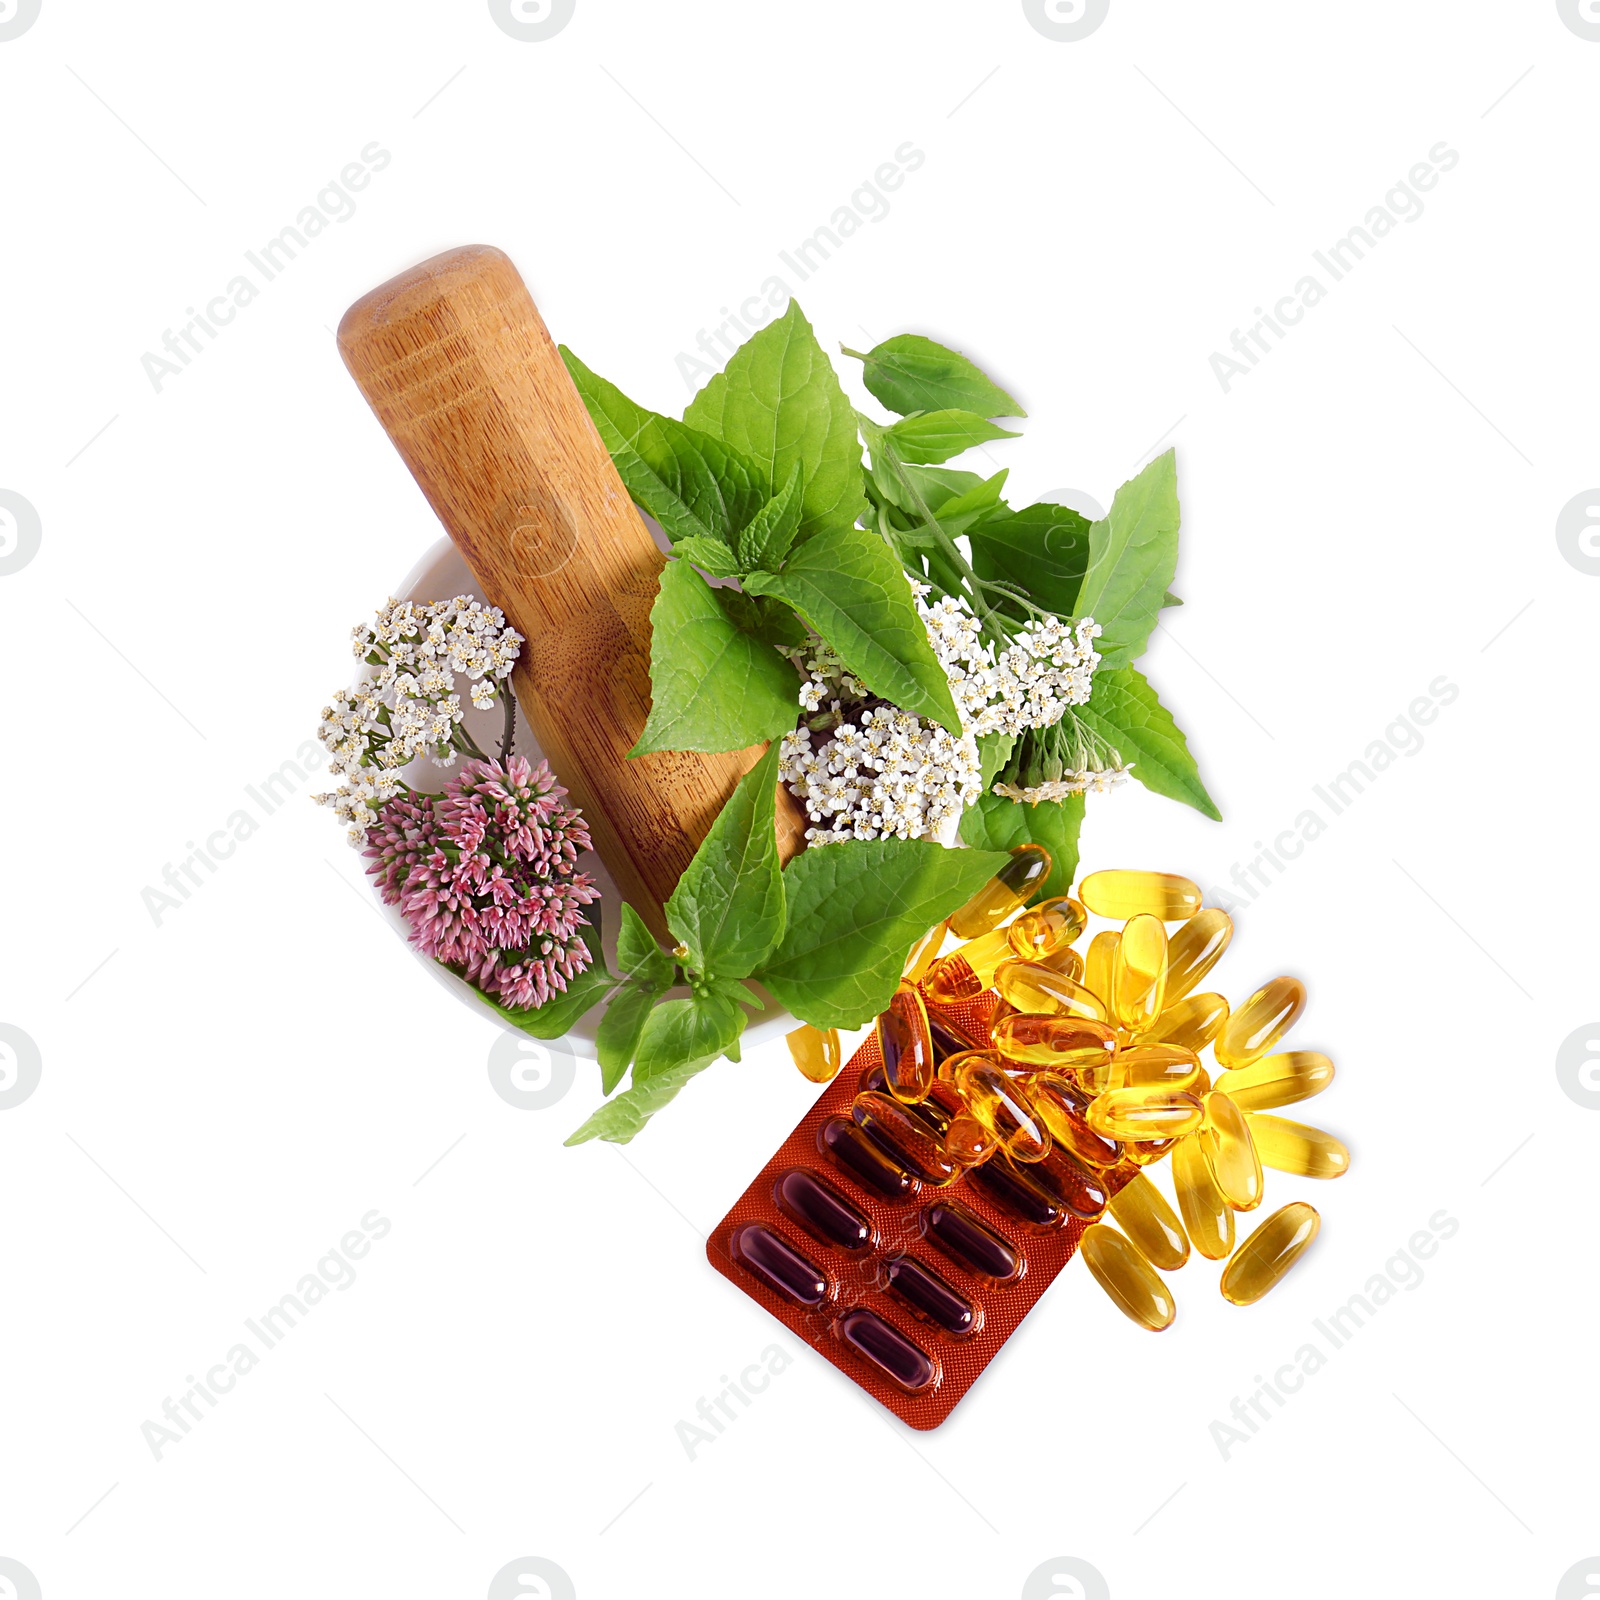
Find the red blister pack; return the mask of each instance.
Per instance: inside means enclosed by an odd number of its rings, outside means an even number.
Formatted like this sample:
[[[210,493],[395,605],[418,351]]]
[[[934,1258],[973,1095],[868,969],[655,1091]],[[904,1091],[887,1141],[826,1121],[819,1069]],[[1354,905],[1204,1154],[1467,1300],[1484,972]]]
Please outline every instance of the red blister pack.
[[[1073,1255],[1088,1223],[1139,1169],[1127,1159],[1093,1171],[1056,1153],[1047,1163],[1022,1166],[1000,1155],[940,1186],[920,1181],[851,1122],[851,1103],[881,1058],[875,1036],[870,1035],[713,1231],[706,1246],[710,1263],[896,1415],[920,1431],[940,1426]],[[966,1049],[963,1039],[985,1040],[997,997],[991,991],[958,1006],[926,1005],[930,1019],[952,1048]]]

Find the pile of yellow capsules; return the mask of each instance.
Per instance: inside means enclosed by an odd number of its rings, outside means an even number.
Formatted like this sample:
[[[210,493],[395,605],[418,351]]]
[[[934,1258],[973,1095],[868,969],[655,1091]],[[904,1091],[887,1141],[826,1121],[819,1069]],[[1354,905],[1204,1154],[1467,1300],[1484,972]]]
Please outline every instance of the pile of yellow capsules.
[[[1084,878],[1077,893],[1023,908],[1050,871],[1049,853],[1031,843],[1012,850],[1010,861],[969,903],[917,943],[889,1010],[875,1022],[888,1094],[905,1107],[936,1106],[944,1160],[924,1159],[955,1178],[1000,1150],[1020,1165],[1064,1160],[1085,1170],[1091,1192],[1128,1177],[1108,1205],[1119,1228],[1095,1219],[1078,1247],[1091,1273],[1126,1316],[1153,1332],[1171,1326],[1177,1307],[1161,1275],[1185,1265],[1192,1246],[1208,1259],[1226,1261],[1220,1292],[1234,1305],[1254,1304],[1279,1282],[1318,1235],[1320,1214],[1304,1201],[1282,1206],[1236,1245],[1235,1216],[1261,1207],[1264,1166],[1303,1178],[1336,1178],[1349,1168],[1349,1152],[1333,1134],[1267,1113],[1311,1097],[1332,1083],[1334,1064],[1317,1051],[1272,1052],[1305,1008],[1306,987],[1294,977],[1275,977],[1235,1007],[1216,991],[1195,992],[1228,949],[1234,925],[1222,909],[1202,907],[1198,886],[1182,876],[1143,871],[1098,871]],[[940,1055],[922,998],[953,1006],[991,990],[999,991],[987,1041]],[[803,1027],[788,1037],[796,1063],[812,1081],[828,1081],[842,1062],[839,1036]],[[868,1133],[893,1107],[882,1092],[863,1091],[853,1110]],[[1169,1156],[1181,1221],[1144,1170]],[[1091,913],[1121,923],[1077,949]],[[1200,1057],[1209,1046],[1218,1072],[1215,1081]],[[966,942],[941,956],[947,932]]]

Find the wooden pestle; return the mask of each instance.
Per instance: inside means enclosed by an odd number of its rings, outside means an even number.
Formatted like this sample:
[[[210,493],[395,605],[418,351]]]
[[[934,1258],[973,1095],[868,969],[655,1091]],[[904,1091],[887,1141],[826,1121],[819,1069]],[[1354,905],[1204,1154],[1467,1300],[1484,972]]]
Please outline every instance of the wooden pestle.
[[[512,676],[518,703],[557,776],[583,810],[597,848],[620,890],[660,938],[668,936],[662,907],[723,804],[764,747],[719,754],[665,752],[628,759],[650,711],[649,616],[665,561],[623,485],[518,272],[504,252],[471,245],[435,257],[368,294],[349,308],[337,339],[348,369],[472,571],[481,600],[499,606],[526,641]],[[785,861],[804,846],[805,814],[780,785],[777,808],[778,847]]]

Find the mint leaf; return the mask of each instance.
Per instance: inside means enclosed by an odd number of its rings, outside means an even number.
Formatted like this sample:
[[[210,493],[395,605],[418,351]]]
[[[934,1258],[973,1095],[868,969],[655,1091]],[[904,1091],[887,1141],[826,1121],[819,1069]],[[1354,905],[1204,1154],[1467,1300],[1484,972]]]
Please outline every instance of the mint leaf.
[[[1073,709],[1075,715],[1133,765],[1131,774],[1153,792],[1183,802],[1216,821],[1222,815],[1205,789],[1184,736],[1143,675],[1133,667],[1108,670],[1103,667],[1094,673],[1089,703]]]
[[[885,407],[903,416],[916,411],[964,410],[985,417],[1026,415],[1021,406],[962,355],[920,335],[900,335],[880,343],[864,355],[847,349],[844,353],[863,361],[865,386]]]
[[[661,991],[671,987],[676,978],[676,967],[672,958],[660,949],[653,934],[631,905],[624,902],[618,933],[618,961],[621,977]]]
[[[678,540],[674,545],[672,554],[692,563],[713,577],[728,578],[737,576],[741,569],[733,550],[719,539],[700,535],[694,535]]]
[[[725,996],[666,1001],[649,1011],[635,1056],[632,1085],[628,1091],[601,1106],[565,1142],[570,1146],[598,1138],[617,1143],[628,1143],[654,1114],[668,1104],[691,1078],[726,1052],[736,1050],[745,1022],[744,1012]]]
[[[652,706],[645,728],[630,755],[637,756],[663,750],[728,751],[777,737],[793,726],[797,715],[799,679],[792,665],[773,648],[736,628],[703,578],[687,561],[668,561],[651,614],[651,662]]]
[[[736,534],[758,511],[766,497],[760,471],[728,444],[639,406],[610,383],[596,375],[563,346],[562,358],[630,495],[654,517],[673,542],[695,536],[732,541]]]
[[[1117,491],[1107,520],[1092,525],[1089,537],[1089,561],[1077,599],[1076,615],[1093,617],[1104,631],[1097,645],[1105,667],[1128,667],[1144,650],[1176,568],[1179,522],[1174,450],[1168,450]]]
[[[793,1014],[819,1028],[862,1026],[883,1010],[895,990],[910,945],[933,925],[960,907],[1005,863],[1005,857],[988,851],[947,849],[931,840],[872,839],[815,846],[794,859],[783,873],[788,901],[787,924],[781,946],[755,975]]]
[[[1085,809],[1084,796],[1072,796],[1060,802],[1021,803],[987,792],[964,813],[959,830],[965,843],[976,848],[1009,850],[1022,843],[1035,842],[1045,847],[1051,854],[1052,871],[1034,892],[1034,900],[1069,894],[1077,869],[1079,855],[1078,840]]]
[[[1088,563],[1090,522],[1071,508],[1042,503],[1014,511],[1004,511],[970,530],[972,568],[980,580],[1005,582],[1018,588],[1036,604],[1063,616],[1074,616],[1083,576]],[[1019,605],[1001,602],[1011,615],[1020,617],[1026,614]]]
[[[806,537],[824,527],[855,524],[863,503],[861,456],[854,412],[798,303],[792,300],[784,316],[755,333],[693,399],[684,415],[684,422],[731,445],[758,465],[771,488],[785,483],[798,464],[802,481],[801,534]]]
[[[774,498],[766,503],[739,535],[736,546],[742,571],[776,570],[782,563],[798,534],[802,507],[801,468],[797,463],[784,487]]]
[[[837,652],[847,669],[878,695],[905,710],[960,732],[960,722],[944,672],[934,655],[899,561],[879,537],[857,529],[834,528],[796,548],[779,574],[752,573],[743,581],[746,592],[774,596],[790,604]]]
[[[776,842],[775,805],[780,747],[775,738],[763,758],[743,777],[683,873],[665,907],[669,928],[690,949],[687,964],[697,971],[733,980],[747,975],[769,955],[781,938],[784,924],[785,891]]]
[[[940,463],[976,445],[1002,439],[1016,438],[1021,435],[1003,429],[970,411],[953,409],[924,412],[904,418],[884,431],[902,461],[923,464]]]

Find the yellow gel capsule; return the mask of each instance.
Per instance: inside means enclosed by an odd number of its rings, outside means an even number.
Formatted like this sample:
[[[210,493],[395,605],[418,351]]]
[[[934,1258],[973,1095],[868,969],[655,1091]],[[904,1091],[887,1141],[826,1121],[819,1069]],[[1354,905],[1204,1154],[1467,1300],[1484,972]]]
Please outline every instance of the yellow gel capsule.
[[[945,1134],[943,1146],[945,1154],[951,1161],[964,1168],[970,1168],[980,1165],[990,1157],[998,1146],[995,1136],[981,1121],[969,1112],[963,1111],[953,1117]]]
[[[1191,993],[1219,961],[1227,949],[1234,931],[1231,917],[1219,908],[1209,907],[1201,910],[1174,933],[1169,944],[1165,1004],[1169,1007]]]
[[[1171,1044],[1183,1046],[1197,1053],[1219,1037],[1229,1018],[1229,1006],[1226,998],[1217,993],[1207,992],[1187,997],[1167,1006],[1150,1029],[1139,1035],[1139,1044]]]
[[[1092,1275],[1122,1312],[1141,1327],[1159,1333],[1171,1325],[1175,1317],[1175,1303],[1168,1289],[1147,1260],[1125,1236],[1104,1223],[1094,1223],[1084,1231],[1078,1249]]]
[[[1349,1169],[1350,1157],[1348,1148],[1333,1135],[1312,1126],[1269,1115],[1257,1114],[1246,1117],[1251,1136],[1262,1165],[1300,1177],[1326,1179],[1342,1177]]]
[[[791,1056],[803,1076],[815,1083],[827,1083],[838,1073],[842,1064],[842,1050],[839,1032],[835,1028],[823,1031],[807,1024],[787,1033],[786,1040]]]
[[[912,983],[920,983],[938,957],[948,929],[948,918],[934,926],[914,944],[908,954],[903,972],[904,979]]]
[[[997,1067],[968,1060],[957,1072],[955,1083],[965,1100],[968,1112],[992,1133],[1005,1153],[1017,1161],[1027,1163],[1041,1161],[1050,1153],[1051,1137],[1019,1084]]]
[[[1189,1259],[1190,1245],[1178,1218],[1154,1184],[1141,1172],[1133,1177],[1109,1202],[1111,1212],[1131,1241],[1152,1265],[1164,1271],[1177,1270]]]
[[[1225,1299],[1238,1306],[1251,1305],[1268,1293],[1301,1257],[1320,1232],[1320,1217],[1315,1208],[1303,1202],[1294,1202],[1269,1215],[1237,1249],[1221,1276],[1220,1287]]]
[[[1215,1045],[1215,1056],[1219,1065],[1229,1069],[1249,1066],[1267,1054],[1299,1017],[1306,1003],[1305,985],[1291,976],[1272,979],[1233,1011],[1227,1024]]]
[[[1028,843],[1012,848],[1010,860],[963,906],[949,918],[951,931],[959,938],[973,939],[994,929],[1012,913],[1023,908],[1050,873],[1051,859],[1048,851],[1038,844]]]
[[[1100,932],[1090,941],[1082,983],[1089,991],[1103,1002],[1109,1015],[1111,998],[1112,972],[1116,948],[1120,940],[1120,933],[1113,929]]]
[[[1249,1112],[1267,1110],[1305,1100],[1325,1090],[1334,1079],[1334,1065],[1328,1057],[1318,1052],[1297,1051],[1271,1055],[1249,1066],[1224,1072],[1216,1081],[1215,1088],[1228,1094],[1241,1109]]]
[[[1094,1130],[1110,1138],[1122,1140],[1148,1141],[1178,1138],[1199,1128],[1205,1118],[1201,1100],[1186,1092],[1155,1088],[1125,1088],[1111,1090],[1096,1097],[1086,1112],[1086,1119]]]
[[[1202,897],[1199,889],[1191,880],[1177,875],[1143,871],[1112,870],[1092,873],[1079,886],[1079,898],[1090,912],[1122,922],[1141,914],[1151,915],[1164,922],[1186,921],[1200,910]]]
[[[1113,1030],[1107,1025],[1087,1019],[1020,1013],[1007,1014],[991,1027],[991,1041],[1009,1070],[1024,1072],[1031,1070],[1074,1071],[1104,1067],[1114,1059],[1118,1048]]]
[[[1081,985],[1083,981],[1085,969],[1084,958],[1077,950],[1069,946],[1061,948],[1047,956],[1039,958],[1039,963],[1065,975]]]
[[[1113,1016],[1118,1025],[1133,1032],[1152,1026],[1162,1010],[1168,950],[1167,935],[1162,922],[1155,917],[1141,914],[1130,919],[1125,926],[1113,957],[1111,983]]]
[[[1140,1167],[1152,1165],[1164,1158],[1175,1146],[1178,1141],[1172,1138],[1157,1140],[1128,1141],[1122,1147],[1124,1153],[1133,1164]]]
[[[1087,923],[1087,914],[1082,904],[1068,896],[1059,896],[1042,902],[1016,919],[1007,930],[1013,954],[1022,959],[1042,960],[1071,945],[1082,935]]]
[[[1106,1066],[1106,1089],[1145,1088],[1155,1087],[1192,1092],[1205,1074],[1195,1053],[1181,1046],[1140,1044],[1119,1050]]]
[[[1235,1234],[1234,1212],[1216,1185],[1201,1147],[1198,1135],[1191,1135],[1178,1142],[1172,1153],[1172,1170],[1181,1216],[1189,1237],[1200,1254],[1211,1260],[1225,1260],[1233,1250]]]
[[[954,1004],[974,998],[992,985],[996,969],[1003,961],[1014,959],[1006,930],[998,929],[963,944],[955,950],[931,963],[924,984],[929,997],[937,1003]]]
[[[1001,963],[994,973],[994,983],[1003,998],[1018,1011],[1036,1014],[1052,1014],[1104,1022],[1109,1020],[1107,1010],[1096,995],[1066,975],[1042,964],[1012,959]]]
[[[1123,1152],[1118,1141],[1105,1139],[1090,1128],[1082,1115],[1086,1104],[1072,1080],[1052,1073],[1043,1073],[1030,1078],[1027,1086],[1030,1103],[1058,1147],[1092,1169],[1103,1170],[1116,1164]]]
[[[887,1010],[876,1018],[874,1027],[888,1089],[895,1099],[909,1105],[920,1104],[927,1096],[936,1076],[937,1059],[928,1019],[921,992],[903,979],[891,998]]]
[[[974,1049],[944,1057],[937,1067],[937,1076],[940,1081],[959,1086],[959,1074],[965,1066],[975,1064],[998,1068],[1001,1064],[999,1056],[994,1051]]]
[[[1252,1210],[1260,1204],[1263,1196],[1262,1165],[1244,1115],[1225,1093],[1213,1091],[1205,1096],[1200,1144],[1218,1188],[1233,1209],[1241,1211]]]

